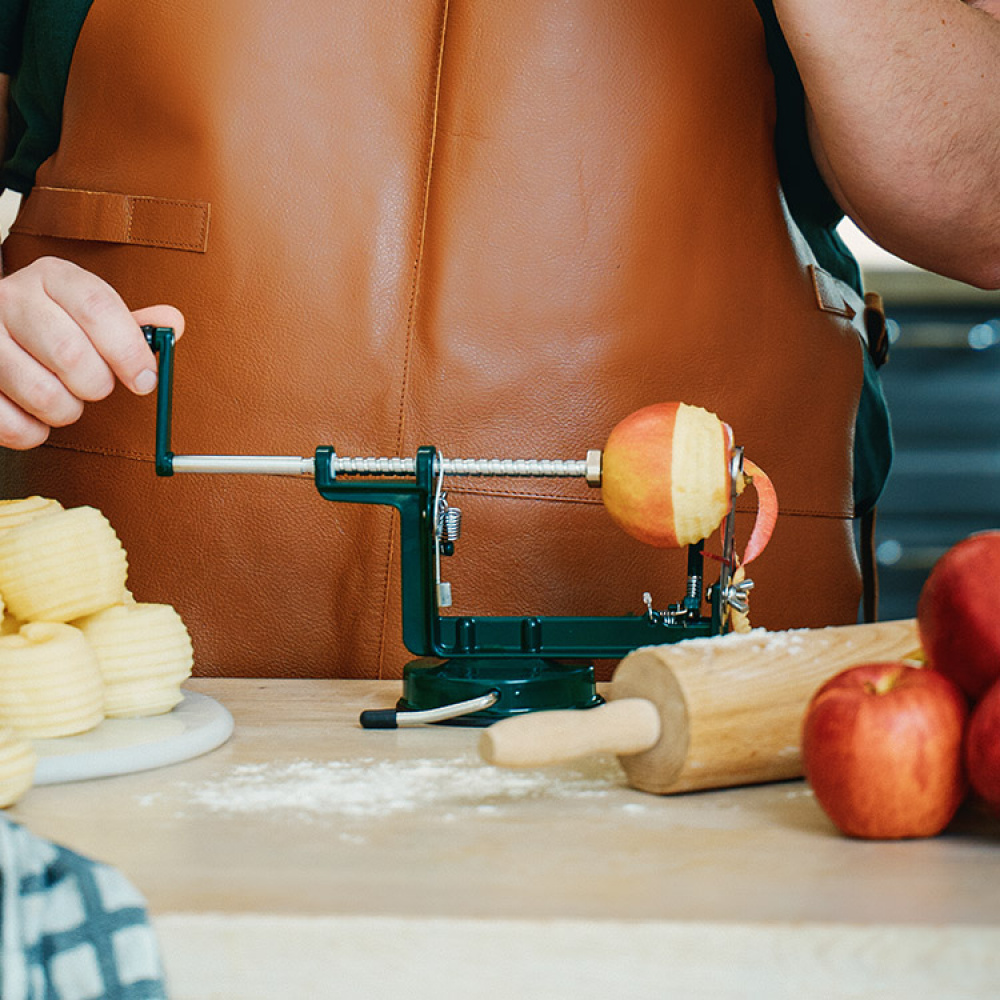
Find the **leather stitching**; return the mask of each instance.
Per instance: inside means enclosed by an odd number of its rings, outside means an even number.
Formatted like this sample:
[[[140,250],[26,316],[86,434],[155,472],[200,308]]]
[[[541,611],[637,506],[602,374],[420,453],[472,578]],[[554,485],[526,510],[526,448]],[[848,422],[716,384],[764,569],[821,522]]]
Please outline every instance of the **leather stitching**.
[[[416,317],[416,308],[430,200],[431,181],[438,128],[443,61],[449,9],[449,0],[443,0],[439,32],[437,66],[435,74],[429,140],[417,250],[413,266],[403,356],[397,420],[397,433],[394,452],[400,454],[405,424],[405,408],[410,370],[410,363]],[[377,657],[377,674],[380,679],[384,676],[384,657],[389,601],[390,581],[395,543],[395,534],[390,529],[382,580],[382,626],[380,630]]]
[[[494,488],[478,488],[463,486],[449,486],[449,493],[498,499],[521,499],[539,502],[564,503],[589,506],[600,506],[602,502],[597,498],[575,497],[559,497],[540,493],[518,492]],[[42,447],[50,449],[85,454],[100,455],[105,457],[151,464],[155,461],[149,455],[113,449],[102,449],[65,443],[46,442]],[[802,508],[783,508],[779,511],[781,517],[804,517],[840,520],[853,520],[853,514]],[[737,505],[737,513],[753,514],[753,508]]]
[[[126,241],[135,244],[169,247],[202,251],[206,249],[210,208],[208,204],[175,200],[168,200],[145,196],[128,196],[128,220],[126,230]],[[198,209],[200,217],[200,227],[197,238],[189,242],[181,240],[159,240],[148,238],[133,238],[132,231],[135,205],[141,203],[155,205]]]
[[[497,499],[520,499],[541,502],[562,503],[589,506],[602,506],[602,501],[598,498],[559,496],[544,493],[520,492],[498,488],[481,488],[451,485],[448,491],[450,495],[461,495]],[[782,507],[779,516],[804,517],[814,517],[843,520],[853,520],[854,516],[852,512],[841,512],[803,508],[788,508]],[[753,505],[738,504],[736,508],[737,513],[753,513],[754,509]]]

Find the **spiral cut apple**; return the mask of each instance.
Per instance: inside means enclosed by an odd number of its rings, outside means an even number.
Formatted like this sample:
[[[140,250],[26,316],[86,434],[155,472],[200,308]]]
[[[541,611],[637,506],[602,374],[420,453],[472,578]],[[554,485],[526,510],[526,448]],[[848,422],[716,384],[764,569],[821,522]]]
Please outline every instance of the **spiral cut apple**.
[[[10,727],[0,725],[0,808],[6,808],[21,798],[33,783],[37,759],[37,753],[30,741],[22,737]]]
[[[46,514],[63,509],[61,504],[53,499],[35,495],[23,498],[0,500],[0,532],[7,530]]]
[[[192,644],[185,625],[174,608],[168,604],[140,603],[133,600],[103,610],[74,622],[95,652],[104,684],[104,711],[107,718],[134,718],[161,714],[169,711],[183,700],[181,685],[190,675],[193,663]]]
[[[0,587],[9,613],[21,621],[67,622],[119,602],[125,590],[127,571],[127,555],[113,528],[101,512],[89,505],[64,510],[57,505],[55,510],[27,520],[0,533]]]
[[[104,719],[104,692],[99,664],[95,655],[81,632],[71,625],[53,622],[31,622],[23,626],[18,633],[0,638],[0,726],[11,728],[25,739],[48,739],[85,733],[99,725]]]
[[[612,430],[602,455],[602,489],[604,504],[611,518],[627,533],[650,545],[667,548],[681,547],[701,540],[713,533],[729,513],[732,501],[731,464],[734,437],[731,428],[712,413],[700,407],[676,402],[649,405],[625,418]],[[748,482],[753,483],[758,499],[757,517],[739,566],[745,566],[762,553],[773,531],[778,513],[777,497],[770,479],[755,463],[745,460],[735,490],[740,494]]]

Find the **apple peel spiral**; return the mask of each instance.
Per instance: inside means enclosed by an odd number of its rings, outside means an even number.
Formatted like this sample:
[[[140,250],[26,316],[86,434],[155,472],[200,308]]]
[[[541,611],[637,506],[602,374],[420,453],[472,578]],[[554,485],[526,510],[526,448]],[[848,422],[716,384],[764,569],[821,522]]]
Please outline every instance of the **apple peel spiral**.
[[[734,439],[731,427],[707,409],[678,402],[652,404],[629,415],[613,428],[603,452],[601,481],[604,504],[612,520],[631,536],[654,547],[677,548],[703,540],[717,530],[732,508],[731,465]],[[751,483],[757,495],[756,518],[742,558],[735,557],[733,582],[740,583],[745,577],[745,567],[764,551],[775,527],[779,510],[776,491],[768,475],[755,463],[745,459],[735,485],[738,495]],[[743,632],[749,628],[748,616],[734,611],[730,619],[733,629]]]

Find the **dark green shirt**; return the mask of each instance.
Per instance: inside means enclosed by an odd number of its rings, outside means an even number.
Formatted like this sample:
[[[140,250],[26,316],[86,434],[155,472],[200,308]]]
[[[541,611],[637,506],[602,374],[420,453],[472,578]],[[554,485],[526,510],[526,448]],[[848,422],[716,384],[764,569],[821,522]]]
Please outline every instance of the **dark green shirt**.
[[[0,0],[0,71],[12,75],[7,147],[0,182],[0,186],[25,193],[32,186],[36,169],[57,147],[60,131],[63,99],[72,55],[80,29],[93,0]]]
[[[63,99],[74,47],[92,0],[0,0],[0,71],[12,76],[8,137],[0,180],[0,189],[8,188],[25,193],[31,189],[37,167],[58,147]],[[769,58],[776,82],[777,117],[775,148],[780,177],[791,213],[812,247],[821,266],[861,291],[859,267],[835,230],[844,215],[824,183],[811,154],[806,127],[804,93],[796,67],[778,24],[771,0],[754,0],[764,25]],[[868,509],[876,501],[888,472],[891,449],[885,404],[874,368],[866,356],[865,387],[861,400],[856,441],[855,498],[859,511]]]

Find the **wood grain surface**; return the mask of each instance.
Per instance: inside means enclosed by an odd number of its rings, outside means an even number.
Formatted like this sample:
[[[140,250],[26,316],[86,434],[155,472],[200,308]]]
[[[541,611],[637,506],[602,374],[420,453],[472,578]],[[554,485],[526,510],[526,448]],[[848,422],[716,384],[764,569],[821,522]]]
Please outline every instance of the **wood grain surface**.
[[[996,997],[1000,982],[1000,828],[970,806],[947,835],[932,840],[884,844],[848,840],[835,832],[801,780],[678,796],[653,796],[632,789],[613,754],[537,771],[495,769],[481,763],[477,730],[443,727],[373,732],[357,725],[360,710],[391,707],[400,690],[394,682],[199,679],[189,686],[221,701],[236,718],[235,733],[222,748],[194,760],[146,773],[33,789],[8,814],[29,829],[120,867],[146,895],[162,943],[173,1000],[348,997],[357,1000],[397,995],[424,1000],[453,997],[636,998],[905,998]]]

